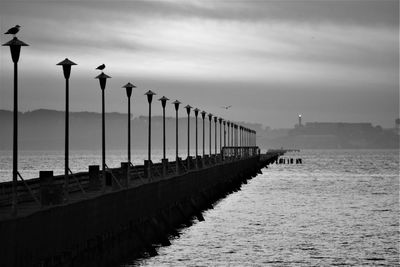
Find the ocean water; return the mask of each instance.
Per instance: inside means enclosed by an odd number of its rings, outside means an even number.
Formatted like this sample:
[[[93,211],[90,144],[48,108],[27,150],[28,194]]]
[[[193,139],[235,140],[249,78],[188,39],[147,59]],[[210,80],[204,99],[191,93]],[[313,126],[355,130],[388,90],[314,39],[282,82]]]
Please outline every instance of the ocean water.
[[[288,153],[284,157],[303,158],[303,165],[271,165],[259,175],[243,185],[241,190],[226,197],[215,204],[213,209],[204,212],[205,221],[201,222],[195,221],[192,227],[180,229],[180,237],[171,237],[171,246],[157,248],[158,256],[128,261],[120,266],[399,266],[400,239],[399,224],[399,150],[304,150],[298,153]],[[20,151],[19,168],[24,178],[37,178],[39,170],[54,170],[56,174],[63,174],[63,152],[51,151]],[[89,164],[101,164],[100,151],[71,151],[70,165],[73,172],[86,171]],[[10,180],[11,174],[12,160],[10,151],[1,151],[0,156],[0,180]],[[121,161],[126,161],[126,151],[107,151],[107,162],[110,167],[118,167]],[[147,151],[133,151],[132,155],[134,164],[142,164],[147,155]],[[155,150],[152,154],[155,162],[161,159],[161,151]],[[187,152],[183,150],[179,154],[183,159]],[[168,157],[173,158],[174,152],[169,150]]]
[[[399,150],[322,150],[316,151],[304,150],[299,153],[287,154],[286,157],[299,157],[303,159],[303,165],[272,165],[242,187],[241,191],[231,194],[214,205],[214,209],[205,211],[203,222],[195,222],[191,227],[181,229],[181,235],[171,240],[172,245],[158,248],[158,256],[128,262],[121,266],[399,266]]]

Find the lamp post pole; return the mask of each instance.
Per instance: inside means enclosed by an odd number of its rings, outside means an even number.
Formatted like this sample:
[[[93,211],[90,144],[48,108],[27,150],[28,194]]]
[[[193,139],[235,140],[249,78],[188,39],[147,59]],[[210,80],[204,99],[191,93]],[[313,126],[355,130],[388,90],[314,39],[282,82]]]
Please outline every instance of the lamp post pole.
[[[64,181],[64,188],[65,196],[68,200],[69,189],[68,191],[69,181],[69,81],[71,70],[71,66],[74,65],[78,65],[67,58],[66,59],[62,61],[55,65],[61,65],[63,68],[63,72],[65,80],[65,91],[66,95],[65,100],[65,156]]]
[[[166,103],[169,99],[167,97],[164,96],[158,100],[161,101],[163,112],[163,158],[165,161],[166,157],[166,141],[165,124],[165,111]]]
[[[226,122],[227,121],[223,120],[223,125],[224,137],[224,141],[223,146],[226,147]]]
[[[151,105],[153,97],[153,95],[157,95],[155,93],[150,90],[144,94],[146,95],[149,104],[149,108],[148,123],[148,176],[151,180],[152,177],[151,168],[152,163],[151,162]]]
[[[209,154],[211,158],[212,154],[212,150],[211,152],[212,142],[211,138],[212,124],[212,119],[213,115],[210,113],[208,114],[209,120]]]
[[[241,151],[241,156],[245,155],[244,154],[243,145],[244,147],[244,128],[245,127],[241,126],[241,148],[242,146]]]
[[[235,158],[236,158],[238,154],[237,147],[238,146],[237,141],[237,128],[238,128],[236,124],[234,126],[234,138],[235,154]]]
[[[176,99],[173,103],[176,111],[176,174],[179,174],[179,165],[178,148],[178,111],[180,102],[177,100]]]
[[[185,108],[187,112],[188,118],[187,135],[187,170],[191,169],[190,168],[190,112],[192,107],[190,105],[186,105]]]
[[[196,147],[195,149],[196,159],[198,155],[198,115],[200,110],[197,108],[194,109],[195,117],[195,133],[196,131],[195,138],[195,143]]]
[[[235,124],[231,123],[231,146],[234,147],[235,146],[234,141],[234,133],[235,135],[234,129],[234,125]]]
[[[220,146],[220,155],[222,155],[222,120],[224,119],[220,118],[218,119],[219,123],[220,128],[219,126],[220,132],[219,130],[220,136],[219,140]]]
[[[241,143],[241,132],[242,126],[238,126],[238,143],[239,151],[239,155],[240,157],[242,152]]]
[[[95,78],[99,80],[100,86],[102,93],[102,188],[103,192],[105,190],[106,176],[106,166],[105,159],[106,155],[105,148],[105,93],[106,83],[107,79],[112,78],[102,72],[100,72],[102,73]]]
[[[197,108],[194,109],[195,117],[195,157],[196,157],[195,161],[196,165],[196,170],[198,167],[198,115],[200,110]]]
[[[164,177],[167,176],[168,170],[168,159],[166,159],[166,140],[165,121],[165,111],[166,103],[169,99],[164,96],[158,100],[161,101],[163,112],[163,157],[162,161],[163,171],[163,175]]]
[[[248,146],[248,130],[249,129],[245,128],[245,146]]]
[[[217,157],[217,121],[218,119],[215,115],[214,119],[214,123],[215,129],[214,128],[215,136],[214,140],[215,152],[215,157]]]
[[[230,122],[228,120],[227,123],[227,146],[230,147]],[[228,156],[230,156],[230,148],[228,150]]]
[[[128,170],[131,163],[131,101],[132,89],[137,87],[129,82],[127,84],[122,87],[122,88],[126,88],[126,92],[128,100],[128,118],[127,116],[128,122],[128,136],[127,134],[128,140],[127,148],[128,158]]]
[[[12,214],[15,215],[17,214],[17,190],[18,168],[18,63],[20,55],[21,46],[27,46],[29,45],[21,41],[15,36],[13,39],[2,45],[5,46],[9,46],[13,63],[14,63],[14,82],[13,117],[13,164],[12,179],[13,177],[12,184]]]
[[[205,151],[205,118],[206,112],[204,111],[201,112],[202,118],[202,123],[203,127],[202,128],[203,131],[202,138],[203,136],[202,141],[203,141],[202,144],[202,152],[203,150],[202,156],[204,161]]]

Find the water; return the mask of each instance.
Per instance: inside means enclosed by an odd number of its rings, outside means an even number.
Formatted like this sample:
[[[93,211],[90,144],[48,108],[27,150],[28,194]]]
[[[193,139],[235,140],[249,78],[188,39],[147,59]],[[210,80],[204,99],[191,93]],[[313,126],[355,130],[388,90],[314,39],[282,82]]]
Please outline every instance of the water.
[[[399,159],[397,150],[350,151],[333,150],[329,151],[303,151],[292,156],[303,158],[303,165],[274,165],[242,187],[241,191],[230,195],[215,205],[214,209],[204,212],[205,221],[195,223],[192,227],[182,229],[180,237],[172,240],[172,246],[158,248],[158,256],[128,263],[123,266],[341,266],[399,266]]]
[[[232,194],[217,203],[214,209],[204,212],[205,222],[194,222],[192,227],[181,229],[181,235],[171,240],[172,246],[158,248],[158,256],[128,262],[122,266],[340,266],[399,266],[399,150],[304,150],[299,153],[287,154],[286,157],[302,157],[303,165],[272,165],[261,174],[244,185],[241,191]],[[21,153],[19,162],[22,174],[28,177],[38,177],[38,170],[55,170],[56,174],[63,174],[63,152],[30,151]],[[84,151],[71,151],[71,167],[72,171],[87,170],[87,165],[101,163],[100,152]],[[2,151],[0,155],[0,179],[9,179],[11,172],[11,153]],[[107,163],[112,167],[116,167],[126,160],[126,151],[107,151]],[[141,164],[147,156],[146,150],[134,153],[134,163]],[[160,151],[154,151],[153,155],[157,163],[161,157]],[[186,150],[179,154],[184,157]]]

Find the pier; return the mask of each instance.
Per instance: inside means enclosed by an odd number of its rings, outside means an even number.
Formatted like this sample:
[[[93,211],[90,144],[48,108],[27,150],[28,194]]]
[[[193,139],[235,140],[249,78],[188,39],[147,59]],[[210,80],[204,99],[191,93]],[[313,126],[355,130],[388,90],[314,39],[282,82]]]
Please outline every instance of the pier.
[[[102,122],[101,165],[90,165],[87,172],[72,173],[69,166],[69,81],[71,74],[71,66],[78,65],[67,58],[57,64],[62,67],[65,83],[65,153],[64,175],[54,176],[53,170],[40,170],[38,178],[25,180],[18,171],[18,63],[21,47],[28,45],[15,37],[3,45],[9,47],[14,65],[13,166],[11,181],[0,183],[0,266],[5,267],[42,266],[109,266],[120,262],[127,257],[138,257],[144,254],[157,255],[154,244],[169,245],[168,237],[176,233],[176,229],[183,225],[190,226],[194,216],[200,221],[204,220],[202,211],[211,208],[215,201],[239,189],[243,183],[261,173],[261,169],[278,160],[285,150],[275,150],[262,154],[256,143],[256,131],[201,110],[202,128],[202,136],[198,137],[198,116],[200,109],[194,107],[195,123],[195,155],[190,155],[190,115],[193,107],[186,104],[187,122],[187,156],[183,160],[179,154],[179,129],[178,122],[180,101],[176,100],[172,103],[176,113],[175,147],[176,153],[175,161],[171,161],[166,157],[165,118],[165,109],[168,98],[164,96],[160,98],[163,111],[163,157],[159,163],[153,163],[151,145],[152,136],[151,127],[153,96],[157,94],[149,89],[145,94],[148,104],[148,156],[143,165],[132,165],[131,160],[131,111],[130,100],[133,88],[137,87],[129,82],[124,85],[128,99],[127,126],[127,162],[121,162],[120,168],[109,168],[106,163],[105,114],[106,107],[105,92],[107,80],[112,78],[103,72],[104,64],[96,68],[102,72],[94,78],[99,80],[101,92]],[[209,133],[205,133],[205,125],[207,116]],[[198,148],[202,137],[202,156]],[[206,135],[208,146],[208,153],[206,153]]]
[[[0,266],[108,266],[125,257],[145,253],[156,255],[154,244],[168,245],[168,235],[173,234],[182,224],[191,225],[192,216],[203,221],[202,210],[213,207],[210,205],[220,198],[240,189],[241,184],[254,177],[266,166],[276,161],[285,151],[276,151],[260,154],[258,147],[223,147],[222,154],[187,159],[176,162],[165,162],[149,165],[152,174],[150,178],[145,165],[137,166],[121,163],[121,168],[107,169],[105,189],[101,186],[99,166],[89,166],[89,172],[75,173],[68,186],[68,201],[63,191],[64,175],[56,176],[50,171],[40,172],[40,178],[18,182],[18,215],[14,216],[10,213],[12,196],[12,182],[0,183],[0,235],[2,239],[0,247]]]

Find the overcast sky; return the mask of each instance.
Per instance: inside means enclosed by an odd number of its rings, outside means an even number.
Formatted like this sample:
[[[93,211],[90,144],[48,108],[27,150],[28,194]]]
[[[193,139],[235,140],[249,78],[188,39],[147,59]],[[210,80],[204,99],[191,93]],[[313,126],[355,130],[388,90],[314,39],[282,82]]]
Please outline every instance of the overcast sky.
[[[20,87],[19,102],[21,111],[43,108],[64,110],[65,92],[62,68],[55,64],[67,57],[79,65],[73,67],[70,82],[70,110],[75,111],[101,111],[101,94],[94,68],[103,63],[107,64],[104,72],[111,76],[106,89],[106,111],[127,112],[126,95],[121,86],[130,81],[138,87],[133,94],[133,112],[135,116],[147,113],[147,102],[143,94],[150,89],[157,93],[157,99],[163,95],[231,120],[257,122],[276,128],[293,126],[297,121],[297,114],[303,114],[303,121],[367,122],[393,128],[395,118],[399,117],[399,2],[382,0],[374,1],[244,1],[101,1],[75,0],[30,1],[0,0],[0,20],[2,33],[16,24],[22,25],[19,38],[31,46],[23,47],[19,65]],[[12,64],[8,48],[3,46],[0,50],[0,109],[12,110]],[[156,100],[153,107],[154,114],[161,114],[161,104]],[[1,43],[7,42],[11,37],[2,34]],[[173,106],[168,105],[168,115],[173,115]],[[232,105],[231,109],[225,110],[220,107]]]

